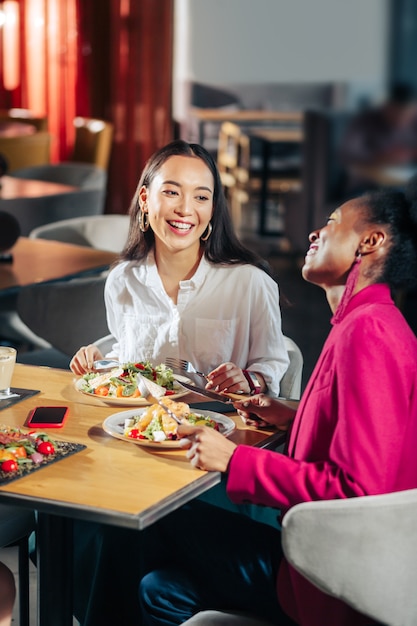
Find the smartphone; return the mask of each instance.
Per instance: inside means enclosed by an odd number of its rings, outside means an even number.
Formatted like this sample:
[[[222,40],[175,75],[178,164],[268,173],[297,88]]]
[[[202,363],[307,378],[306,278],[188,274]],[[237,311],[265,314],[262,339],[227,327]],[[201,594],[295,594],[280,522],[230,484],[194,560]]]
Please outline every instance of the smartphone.
[[[59,428],[63,426],[69,411],[69,407],[55,406],[39,406],[31,411],[26,421],[26,426],[38,428]]]

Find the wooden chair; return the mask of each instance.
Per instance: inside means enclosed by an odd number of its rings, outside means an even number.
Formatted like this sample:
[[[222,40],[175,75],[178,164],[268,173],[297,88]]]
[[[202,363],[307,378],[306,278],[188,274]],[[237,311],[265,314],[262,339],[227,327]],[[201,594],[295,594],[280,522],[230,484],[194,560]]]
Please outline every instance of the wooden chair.
[[[248,177],[247,177],[244,164],[246,156],[247,144],[249,140],[242,132],[240,127],[236,124],[226,121],[221,124],[218,139],[217,164],[221,180],[230,209],[233,223],[236,230],[240,229],[242,216],[242,206],[248,202],[249,198],[247,188]]]
[[[8,166],[7,174],[25,167],[50,163],[50,151],[51,135],[45,131],[40,131],[33,134],[12,137],[6,136],[0,137],[0,152],[6,159]]]
[[[112,123],[99,119],[76,117],[74,120],[75,132],[76,130],[74,148],[71,157],[71,161],[80,162],[93,163],[107,171],[109,162],[112,144],[114,127]]]

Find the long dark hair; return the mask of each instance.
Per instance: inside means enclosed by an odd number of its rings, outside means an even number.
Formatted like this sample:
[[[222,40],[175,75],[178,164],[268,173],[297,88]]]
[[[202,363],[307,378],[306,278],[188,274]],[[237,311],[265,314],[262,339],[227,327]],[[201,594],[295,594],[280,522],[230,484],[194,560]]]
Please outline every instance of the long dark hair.
[[[252,264],[270,274],[269,266],[266,261],[243,245],[239,240],[234,230],[229,210],[216,164],[213,158],[207,150],[198,144],[188,143],[182,140],[175,140],[157,151],[148,160],[143,171],[129,209],[130,223],[127,243],[121,255],[122,260],[143,260],[154,247],[155,243],[154,234],[150,227],[144,234],[139,228],[140,207],[139,202],[139,192],[142,186],[148,187],[164,163],[172,156],[184,156],[201,158],[213,174],[214,184],[212,226],[212,233],[206,242],[202,242],[205,258],[215,264]]]
[[[385,259],[378,282],[387,282],[393,290],[407,288],[414,288],[417,284],[417,176],[414,176],[404,190],[388,189],[367,193],[359,198],[363,201],[364,217],[365,223],[386,225],[391,238],[390,249]]]

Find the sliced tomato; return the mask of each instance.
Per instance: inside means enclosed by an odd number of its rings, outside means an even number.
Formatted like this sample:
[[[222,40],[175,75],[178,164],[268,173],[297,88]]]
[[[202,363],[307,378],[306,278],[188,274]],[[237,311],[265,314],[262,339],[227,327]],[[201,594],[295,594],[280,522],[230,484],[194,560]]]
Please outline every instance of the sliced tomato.
[[[128,433],[128,437],[130,438],[134,438],[135,439],[139,438],[140,432],[138,429],[133,429]]]
[[[176,391],[174,390],[168,390],[168,388],[165,392],[166,397],[167,396],[171,395],[175,395]]]
[[[102,386],[98,386],[94,391],[95,395],[103,396],[107,396],[109,393],[109,389],[107,386],[101,385]]]

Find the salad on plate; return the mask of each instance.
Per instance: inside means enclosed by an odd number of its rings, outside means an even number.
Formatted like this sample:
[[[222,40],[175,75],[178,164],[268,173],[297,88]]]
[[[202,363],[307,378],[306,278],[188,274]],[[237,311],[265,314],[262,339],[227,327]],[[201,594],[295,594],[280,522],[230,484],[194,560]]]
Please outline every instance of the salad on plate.
[[[179,390],[174,374],[172,369],[163,364],[158,365],[154,367],[148,360],[142,362],[121,364],[108,372],[104,373],[92,372],[83,375],[78,384],[78,389],[83,392],[106,399],[119,398],[119,399],[140,398],[141,394],[137,382],[137,375],[138,373],[159,385],[165,388],[165,395],[167,396],[176,394]]]
[[[178,424],[159,404],[153,404],[139,414],[127,417],[124,422],[124,435],[129,438],[161,442],[168,440],[176,440]],[[207,426],[219,430],[219,425],[217,421],[200,413],[192,412],[188,404],[181,402],[175,402],[169,398],[165,398],[164,403],[176,416],[186,423],[196,426]]]

